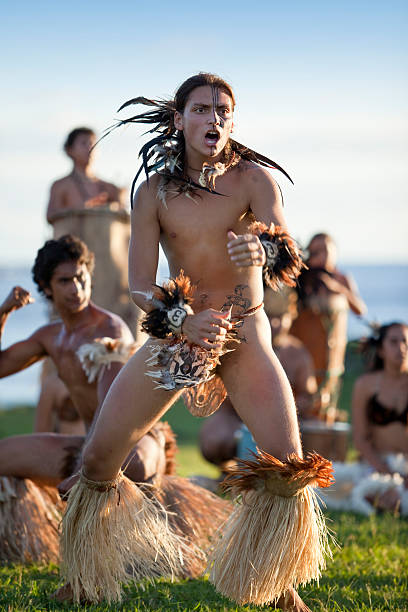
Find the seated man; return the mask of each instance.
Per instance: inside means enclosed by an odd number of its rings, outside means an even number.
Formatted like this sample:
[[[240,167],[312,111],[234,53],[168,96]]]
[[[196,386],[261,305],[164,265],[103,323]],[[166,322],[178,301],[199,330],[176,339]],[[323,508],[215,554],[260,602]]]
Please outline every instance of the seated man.
[[[84,424],[77,411],[71,399],[68,389],[59,377],[54,373],[48,374],[43,382],[41,391],[36,410],[34,428],[35,433],[46,432],[52,432],[64,434],[70,434],[85,435],[86,431]]]
[[[124,190],[95,176],[91,171],[92,157],[92,149],[96,141],[95,133],[89,127],[80,127],[71,131],[68,135],[63,149],[73,163],[73,168],[70,174],[54,182],[51,187],[50,198],[47,210],[47,220],[51,225],[61,212],[109,205],[116,210],[124,208]]]
[[[38,251],[32,274],[41,292],[51,301],[61,318],[38,329],[29,337],[0,352],[0,378],[15,373],[48,356],[53,360],[59,377],[57,385],[65,385],[65,389],[51,390],[60,404],[70,400],[81,418],[89,436],[96,422],[100,407],[113,380],[135,348],[132,335],[121,318],[96,306],[91,300],[91,277],[95,258],[79,238],[68,235],[48,242]],[[59,557],[59,530],[61,519],[60,508],[56,506],[56,485],[63,494],[70,489],[81,466],[81,452],[86,436],[44,432],[46,415],[42,414],[36,425],[38,433],[14,436],[0,440],[0,562],[56,562]],[[185,479],[174,476],[176,444],[172,431],[166,423],[158,422],[133,447],[123,465],[124,473],[135,482],[162,480],[162,487],[156,496],[175,532],[187,539],[192,550],[204,545],[231,511],[229,502],[220,499]],[[0,337],[9,314],[34,300],[22,287],[14,287],[0,306]],[[202,574],[205,558],[199,553],[190,557],[184,568],[184,575],[190,577]],[[211,513],[201,510],[211,506]]]
[[[101,309],[91,302],[91,279],[94,263],[94,257],[85,244],[77,238],[68,235],[56,240],[47,241],[39,251],[33,269],[33,277],[41,292],[52,302],[61,319],[39,328],[28,338],[0,351],[0,377],[11,375],[48,356],[55,365],[58,375],[68,389],[70,397],[88,432],[103,400],[113,380],[131,351],[133,338],[125,323],[117,316]],[[55,486],[78,470],[80,466],[80,452],[85,439],[83,435],[68,435],[52,433],[37,433],[28,435],[14,436],[0,440],[0,475],[28,478],[38,483]],[[143,481],[164,469],[164,441],[159,437],[148,435],[132,450],[130,462],[126,462],[126,473],[135,481]],[[2,331],[9,315],[15,310],[29,304],[32,299],[29,293],[20,287],[14,287],[0,307],[0,330]],[[93,376],[87,375],[78,356],[78,350],[85,345],[94,345],[95,341],[102,338],[104,342],[97,345],[107,366],[102,368],[95,363]],[[90,366],[88,356],[85,365]]]
[[[296,313],[296,293],[284,289],[278,293],[266,287],[264,297],[264,308],[269,320],[272,331],[272,344],[274,351],[285,371],[293,391],[300,419],[305,419],[313,417],[314,398],[317,391],[317,387],[312,360],[310,354],[301,341],[289,334],[289,330]],[[218,411],[206,419],[200,433],[200,447],[203,455],[208,461],[217,465],[223,469],[237,454],[237,443],[242,423],[228,396]]]

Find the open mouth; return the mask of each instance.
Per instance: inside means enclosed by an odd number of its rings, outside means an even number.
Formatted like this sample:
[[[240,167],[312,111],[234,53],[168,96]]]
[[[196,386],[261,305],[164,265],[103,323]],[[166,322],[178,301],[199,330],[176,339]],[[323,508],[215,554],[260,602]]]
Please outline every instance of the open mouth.
[[[211,130],[206,133],[205,138],[206,144],[209,146],[215,146],[220,138],[220,134],[216,131],[215,130]]]

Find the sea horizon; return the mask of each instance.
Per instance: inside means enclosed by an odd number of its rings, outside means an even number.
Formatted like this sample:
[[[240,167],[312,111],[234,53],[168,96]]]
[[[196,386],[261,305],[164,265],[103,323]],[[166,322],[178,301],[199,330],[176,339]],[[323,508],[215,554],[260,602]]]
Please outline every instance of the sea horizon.
[[[349,315],[348,336],[349,341],[358,338],[369,333],[368,322],[390,322],[394,320],[408,322],[408,263],[391,264],[353,263],[339,262],[339,270],[352,275],[368,308],[367,316],[361,318]],[[26,338],[39,327],[48,322],[48,302],[40,296],[31,278],[31,265],[19,265],[14,266],[6,265],[0,266],[0,301],[4,299],[14,285],[21,285],[33,293],[35,303],[11,314],[5,325],[2,342],[3,349],[17,341]],[[0,380],[0,408],[7,408],[21,404],[35,404],[38,398],[40,388],[39,381],[41,363],[34,365],[22,372]],[[166,260],[162,256],[159,263],[158,276],[159,283],[169,275]]]

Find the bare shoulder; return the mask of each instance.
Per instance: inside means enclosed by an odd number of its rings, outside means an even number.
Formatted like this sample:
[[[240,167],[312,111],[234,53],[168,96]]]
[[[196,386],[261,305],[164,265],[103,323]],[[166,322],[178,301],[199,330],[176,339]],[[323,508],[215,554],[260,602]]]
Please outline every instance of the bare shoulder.
[[[49,344],[61,331],[63,324],[61,320],[58,320],[51,323],[46,324],[34,331],[31,337],[39,342],[45,346],[49,345]]]
[[[148,178],[150,179],[142,182],[137,189],[133,201],[133,210],[142,210],[146,209],[151,210],[156,210],[159,202],[158,197],[158,189],[160,185],[161,179],[160,175],[155,174]]]
[[[51,186],[51,190],[58,191],[62,191],[68,188],[72,183],[72,179],[71,175],[67,175],[67,176],[60,178],[53,182]]]
[[[117,315],[111,312],[98,307],[98,306],[93,305],[94,312],[96,320],[96,325],[93,332],[93,338],[107,337],[115,339],[120,339],[129,343],[134,341],[132,334],[124,321]]]
[[[378,372],[370,372],[361,375],[357,379],[354,386],[355,390],[361,393],[366,394],[370,394],[374,393],[378,385],[380,373]]]
[[[243,160],[238,165],[237,169],[241,176],[243,181],[250,186],[267,190],[270,192],[274,192],[280,196],[280,189],[278,184],[267,169],[264,168],[255,163],[249,161]]]

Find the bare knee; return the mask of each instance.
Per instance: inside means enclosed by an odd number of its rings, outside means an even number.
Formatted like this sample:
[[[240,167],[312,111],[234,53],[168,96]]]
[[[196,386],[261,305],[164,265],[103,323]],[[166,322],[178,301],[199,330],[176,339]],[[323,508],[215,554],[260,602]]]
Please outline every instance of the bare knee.
[[[210,462],[219,465],[232,459],[236,454],[236,442],[235,433],[241,423],[237,417],[235,421],[226,419],[222,424],[219,419],[211,420],[211,416],[208,421],[203,426],[200,432],[199,440],[200,444],[200,449],[205,459]]]
[[[126,476],[136,482],[141,482],[146,481],[158,474],[164,473],[165,469],[165,440],[161,445],[159,441],[149,435],[145,435],[136,445],[132,450],[123,467]]]
[[[126,476],[137,482],[144,482],[158,473],[164,472],[165,462],[165,457],[164,444],[161,446],[152,436],[146,435],[135,445],[127,457],[123,457],[123,463],[110,460],[108,449],[102,445],[93,443],[92,440],[84,447],[82,458],[82,465],[85,475],[92,480],[101,481],[114,479],[121,468],[125,471]]]
[[[114,479],[119,471],[119,469],[110,470],[106,465],[106,449],[103,449],[89,443],[83,448],[82,459],[82,469],[84,473],[89,479],[97,481],[109,480]]]

